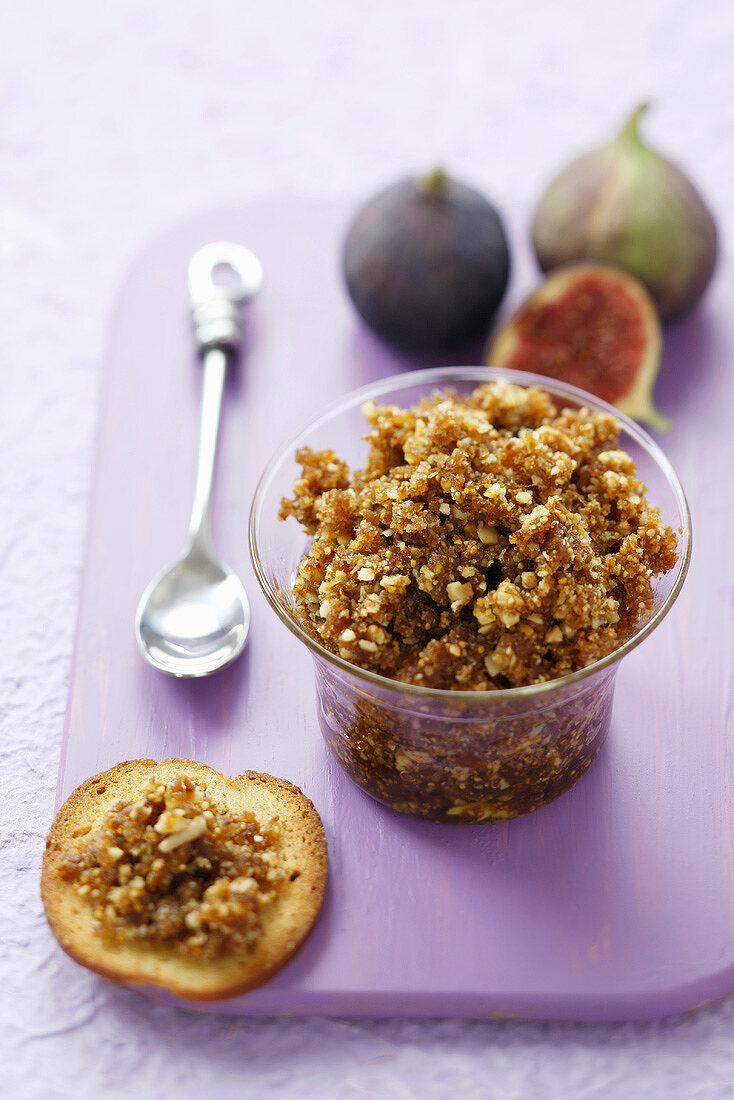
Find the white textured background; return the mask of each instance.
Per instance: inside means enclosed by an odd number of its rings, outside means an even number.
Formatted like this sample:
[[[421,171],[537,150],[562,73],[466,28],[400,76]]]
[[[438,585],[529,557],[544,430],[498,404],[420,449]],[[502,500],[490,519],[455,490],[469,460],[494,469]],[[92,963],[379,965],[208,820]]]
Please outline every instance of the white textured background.
[[[230,1021],[172,1010],[96,980],[63,957],[47,931],[38,898],[39,862],[52,810],[76,608],[106,321],[123,264],[160,225],[203,205],[275,191],[364,194],[397,174],[442,162],[503,202],[532,204],[547,176],[573,152],[598,142],[639,98],[653,97],[657,107],[645,125],[651,140],[688,165],[718,214],[727,246],[734,222],[734,11],[729,0],[614,0],[479,0],[310,0],[301,4],[279,0],[0,0],[0,686],[0,1095],[10,1098],[231,1097],[542,1100],[635,1100],[639,1097],[706,1100],[734,1096],[734,998],[683,1019],[619,1027],[444,1022]]]

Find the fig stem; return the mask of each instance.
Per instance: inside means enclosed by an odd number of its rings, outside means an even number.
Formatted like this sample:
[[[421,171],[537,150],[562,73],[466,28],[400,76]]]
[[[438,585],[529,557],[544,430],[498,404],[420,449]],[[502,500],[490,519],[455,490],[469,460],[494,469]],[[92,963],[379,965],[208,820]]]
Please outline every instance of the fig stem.
[[[630,141],[641,145],[641,139],[638,127],[640,118],[650,107],[650,102],[642,102],[630,115],[618,136],[618,140],[625,141]]]
[[[421,187],[425,195],[432,197],[439,197],[445,190],[447,179],[446,173],[442,167],[438,166],[422,178],[421,183]]]
[[[640,414],[639,419],[661,432],[667,432],[672,426],[671,421],[661,413],[650,403],[648,407]]]

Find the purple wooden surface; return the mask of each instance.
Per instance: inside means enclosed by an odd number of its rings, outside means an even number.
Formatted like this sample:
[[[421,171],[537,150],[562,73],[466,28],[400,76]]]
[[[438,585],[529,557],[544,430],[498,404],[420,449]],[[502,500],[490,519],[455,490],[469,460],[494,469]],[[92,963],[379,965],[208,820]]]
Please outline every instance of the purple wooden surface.
[[[248,509],[257,476],[279,442],[330,398],[402,366],[359,329],[341,290],[336,258],[347,206],[285,199],[205,212],[163,234],[141,255],[126,278],[114,317],[61,768],[60,799],[91,773],[133,756],[192,756],[230,774],[253,768],[290,778],[314,800],[326,827],[332,866],[327,901],[317,929],[296,959],[264,989],[208,1010],[248,1014],[305,1013],[368,1015],[522,1016],[593,1020],[650,1017],[686,1009],[734,989],[734,871],[730,787],[732,580],[726,539],[732,535],[731,494],[723,487],[733,452],[728,424],[734,415],[734,377],[726,360],[724,322],[704,312],[672,330],[657,396],[676,429],[662,440],[689,493],[694,523],[694,559],[684,593],[660,629],[620,670],[611,736],[597,764],[575,789],[550,807],[515,822],[461,829],[412,821],[378,806],[349,782],[326,753],[317,728],[310,658],[265,604],[253,575],[246,544]],[[147,667],[136,653],[132,625],[138,596],[153,573],[182,547],[193,481],[200,380],[188,339],[184,272],[190,252],[209,239],[239,239],[261,255],[268,282],[249,319],[249,353],[226,398],[214,507],[214,534],[223,558],[241,573],[252,599],[252,631],[247,653],[232,668],[206,681],[177,682]]]

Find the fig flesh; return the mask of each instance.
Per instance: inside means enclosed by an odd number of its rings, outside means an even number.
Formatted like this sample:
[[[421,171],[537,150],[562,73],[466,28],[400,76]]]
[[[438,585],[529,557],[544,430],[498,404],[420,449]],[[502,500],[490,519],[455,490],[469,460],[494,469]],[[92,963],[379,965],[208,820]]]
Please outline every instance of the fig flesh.
[[[348,293],[367,326],[391,346],[410,354],[455,352],[484,337],[506,290],[509,272],[509,250],[502,220],[493,206],[477,191],[437,170],[425,178],[407,177],[379,193],[358,211],[348,231],[343,248],[343,269]]]
[[[539,263],[544,273],[568,262],[588,259],[616,265],[637,277],[646,286],[663,320],[671,320],[688,312],[702,296],[714,272],[718,248],[716,223],[704,200],[687,176],[675,165],[644,144],[638,129],[639,120],[648,105],[642,105],[633,113],[617,137],[605,145],[574,160],[553,179],[538,204],[531,234]]]
[[[662,340],[659,320],[654,305],[642,284],[627,273],[611,267],[595,264],[571,264],[552,273],[533,296],[526,301],[494,340],[488,355],[488,365],[533,372],[566,382],[604,399],[632,417],[661,429],[669,424],[654,408],[651,395],[661,356]]]

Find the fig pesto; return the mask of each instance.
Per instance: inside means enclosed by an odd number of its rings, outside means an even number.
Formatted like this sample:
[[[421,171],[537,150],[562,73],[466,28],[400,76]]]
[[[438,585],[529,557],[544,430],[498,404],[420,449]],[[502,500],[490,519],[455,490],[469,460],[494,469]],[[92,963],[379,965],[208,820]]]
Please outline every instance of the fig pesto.
[[[82,838],[78,851],[66,857],[60,873],[92,907],[95,931],[109,941],[156,945],[195,959],[216,959],[235,950],[252,951],[262,934],[262,915],[275,898],[284,875],[278,854],[280,831],[276,818],[261,825],[252,814],[234,814],[208,796],[205,784],[181,774],[166,782],[150,781],[135,799],[118,802],[108,811],[100,825]]]
[[[614,416],[581,408],[559,408],[544,390],[489,381],[465,396],[442,390],[414,408],[364,406],[369,449],[364,468],[353,473],[332,451],[299,451],[302,470],[290,499],[282,501],[281,518],[294,516],[313,540],[300,561],[294,586],[295,609],[300,622],[326,649],[354,665],[400,683],[437,689],[478,693],[543,684],[589,666],[616,650],[654,606],[653,578],[673,568],[677,559],[677,538],[648,500],[630,455],[618,448],[619,424]],[[584,700],[571,724],[560,730],[551,713],[524,722],[509,709],[500,745],[487,724],[435,727],[426,716],[397,719],[374,698],[351,706],[335,692],[331,725],[347,729],[346,740],[325,732],[336,757],[356,780],[396,808],[443,820],[482,820],[527,812],[565,790],[590,764],[602,743],[592,735],[591,719],[602,725],[609,719],[597,713],[607,696]]]

